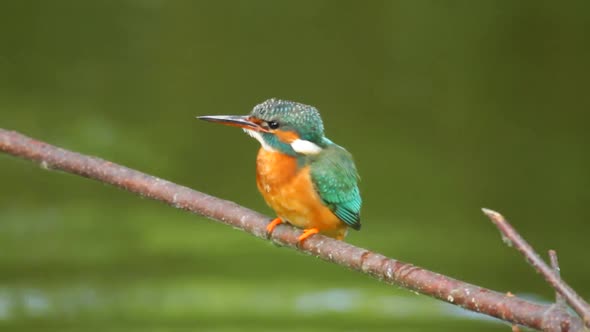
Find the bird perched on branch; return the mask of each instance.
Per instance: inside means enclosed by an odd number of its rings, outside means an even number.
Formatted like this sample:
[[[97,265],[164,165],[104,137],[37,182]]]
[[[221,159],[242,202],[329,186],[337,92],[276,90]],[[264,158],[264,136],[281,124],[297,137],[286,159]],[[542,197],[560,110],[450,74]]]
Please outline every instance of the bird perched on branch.
[[[260,142],[261,146],[256,161],[256,178],[258,188],[268,205],[276,212],[277,216],[266,228],[269,235],[279,223],[286,222],[304,230],[297,240],[301,242],[313,234],[320,233],[341,240],[346,236],[348,227],[360,230],[360,211],[362,202],[358,186],[358,174],[350,153],[324,136],[323,122],[316,108],[304,104],[276,99],[270,99],[254,107],[250,115],[240,116],[200,116],[199,119],[242,128],[248,134]]]

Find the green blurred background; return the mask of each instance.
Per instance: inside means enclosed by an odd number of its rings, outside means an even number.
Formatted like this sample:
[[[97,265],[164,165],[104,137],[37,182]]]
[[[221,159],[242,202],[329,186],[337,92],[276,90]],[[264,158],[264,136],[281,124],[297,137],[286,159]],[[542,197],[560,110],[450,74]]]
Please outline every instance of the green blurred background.
[[[590,2],[584,0],[559,3],[546,1],[163,1],[159,0],[57,1],[3,1],[0,7],[0,125],[72,150],[98,156],[270,214],[254,184],[254,158],[259,144],[238,130],[195,121],[196,114],[244,114],[266,98],[277,97],[315,105],[322,112],[328,136],[353,153],[362,177],[363,231],[350,233],[347,241],[472,283],[542,301],[551,301],[554,293],[514,250],[506,247],[479,207],[501,210],[541,253],[552,247],[558,251],[564,277],[586,298],[590,298],[588,251],[590,184],[589,122],[590,98]],[[507,331],[505,325],[288,250],[281,249],[239,231],[96,182],[43,169],[31,163],[0,154],[0,330],[155,331],[184,330],[233,331]]]

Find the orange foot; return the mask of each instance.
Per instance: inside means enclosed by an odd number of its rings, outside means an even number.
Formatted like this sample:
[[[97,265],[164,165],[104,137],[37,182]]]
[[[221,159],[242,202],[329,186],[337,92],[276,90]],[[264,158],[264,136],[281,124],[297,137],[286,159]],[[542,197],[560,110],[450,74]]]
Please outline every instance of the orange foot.
[[[282,222],[281,218],[279,217],[278,217],[274,219],[267,225],[266,229],[267,235],[268,236],[270,236],[277,225],[281,224]]]
[[[319,233],[319,229],[315,228],[310,228],[312,229],[304,229],[304,232],[298,238],[298,242],[300,243],[309,237],[315,234]]]

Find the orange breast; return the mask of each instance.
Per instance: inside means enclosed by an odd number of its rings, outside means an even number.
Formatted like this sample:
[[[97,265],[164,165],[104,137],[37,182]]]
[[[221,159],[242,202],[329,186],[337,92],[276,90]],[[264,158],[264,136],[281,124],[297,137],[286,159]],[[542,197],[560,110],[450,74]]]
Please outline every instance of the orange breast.
[[[340,239],[346,235],[346,225],[334,215],[330,209],[324,205],[314,188],[310,176],[309,167],[298,168],[296,158],[278,152],[268,151],[260,148],[257,159],[257,185],[266,202],[277,214],[281,218],[297,227],[306,229],[315,228],[326,235]]]

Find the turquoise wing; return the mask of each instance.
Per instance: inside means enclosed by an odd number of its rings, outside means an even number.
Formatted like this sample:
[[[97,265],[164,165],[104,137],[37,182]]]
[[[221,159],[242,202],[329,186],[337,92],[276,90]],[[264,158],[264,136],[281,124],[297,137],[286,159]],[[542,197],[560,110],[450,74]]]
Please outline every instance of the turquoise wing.
[[[360,213],[362,202],[358,185],[359,177],[351,155],[344,148],[332,143],[313,159],[310,164],[310,174],[316,190],[323,201],[333,212],[342,221],[354,229],[359,230],[361,226],[360,219]]]

